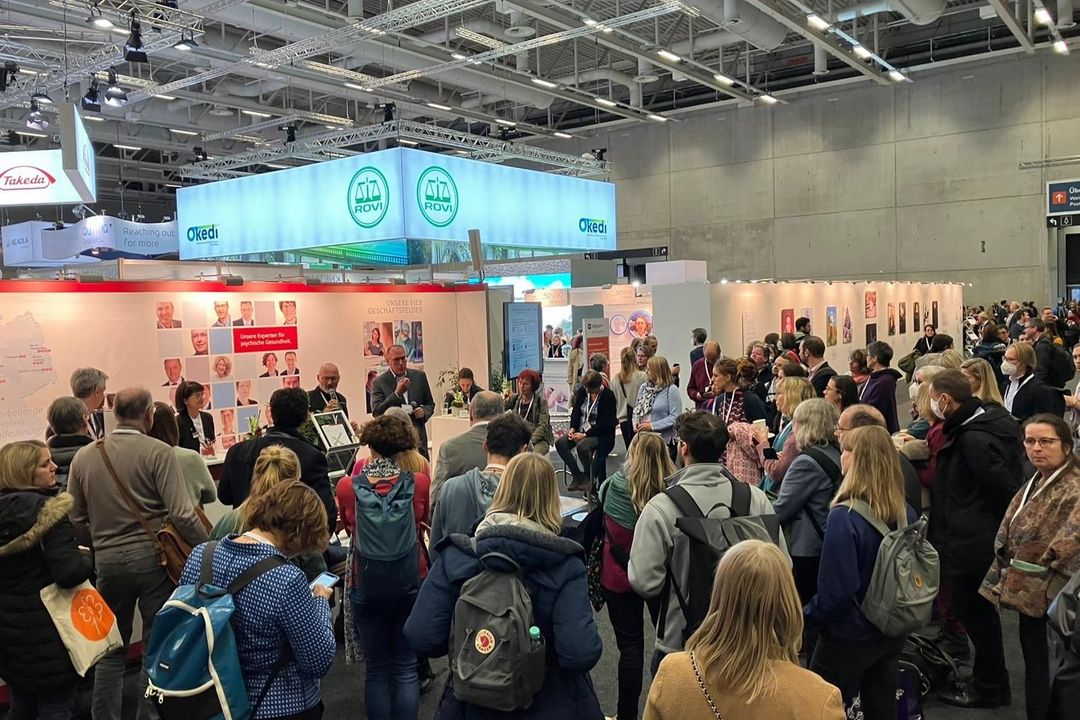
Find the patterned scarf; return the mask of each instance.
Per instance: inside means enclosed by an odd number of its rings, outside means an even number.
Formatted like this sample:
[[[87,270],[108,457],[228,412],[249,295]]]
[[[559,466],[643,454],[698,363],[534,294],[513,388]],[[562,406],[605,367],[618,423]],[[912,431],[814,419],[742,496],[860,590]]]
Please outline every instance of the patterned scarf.
[[[633,422],[635,427],[646,418],[650,416],[656,398],[663,389],[650,381],[642,385],[639,391],[636,405],[633,414]]]

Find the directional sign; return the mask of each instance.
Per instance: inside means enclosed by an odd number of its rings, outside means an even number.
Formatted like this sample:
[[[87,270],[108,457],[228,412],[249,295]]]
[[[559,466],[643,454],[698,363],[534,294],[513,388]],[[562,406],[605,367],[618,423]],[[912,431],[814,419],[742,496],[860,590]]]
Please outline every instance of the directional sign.
[[[1074,214],[1050,216],[1046,218],[1048,228],[1080,227],[1080,212]]]

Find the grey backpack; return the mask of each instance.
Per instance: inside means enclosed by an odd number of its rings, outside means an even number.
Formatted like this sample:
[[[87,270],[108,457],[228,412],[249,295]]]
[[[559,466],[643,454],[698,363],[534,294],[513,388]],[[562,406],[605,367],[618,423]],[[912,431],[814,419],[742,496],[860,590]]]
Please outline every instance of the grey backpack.
[[[462,702],[504,712],[527,710],[544,683],[546,668],[546,647],[542,635],[529,629],[534,627],[531,597],[520,576],[520,566],[507,555],[492,552],[479,557],[483,570],[463,584],[456,603],[451,628],[451,677],[455,697]],[[474,553],[476,540],[471,540]],[[500,569],[509,566],[510,572]]]
[[[865,519],[884,537],[879,548],[870,582],[861,607],[864,617],[887,637],[899,637],[923,628],[930,624],[933,605],[939,589],[939,555],[926,538],[927,520],[924,515],[910,525],[903,520],[896,530],[891,530],[875,516],[868,504],[861,500],[849,500],[842,503]]]

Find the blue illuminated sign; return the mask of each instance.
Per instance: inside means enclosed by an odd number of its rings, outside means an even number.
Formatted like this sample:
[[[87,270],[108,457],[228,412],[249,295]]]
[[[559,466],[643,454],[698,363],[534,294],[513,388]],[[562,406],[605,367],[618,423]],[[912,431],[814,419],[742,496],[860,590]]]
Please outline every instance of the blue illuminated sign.
[[[406,239],[466,242],[468,229],[478,228],[485,244],[560,250],[613,250],[616,238],[614,185],[413,150],[399,148],[284,170],[179,189],[177,198],[182,260]]]

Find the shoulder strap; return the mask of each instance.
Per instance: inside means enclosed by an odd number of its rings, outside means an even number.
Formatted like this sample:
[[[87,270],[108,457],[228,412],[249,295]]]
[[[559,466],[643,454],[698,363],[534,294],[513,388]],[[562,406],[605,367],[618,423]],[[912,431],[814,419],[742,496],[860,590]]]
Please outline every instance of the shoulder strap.
[[[730,508],[735,516],[744,517],[749,517],[751,514],[751,491],[749,485],[739,480],[735,480],[731,482],[732,488],[732,503]]]
[[[817,446],[812,446],[803,451],[804,453],[813,459],[829,477],[835,487],[841,479],[841,473],[840,469],[831,458],[827,455]]]
[[[891,531],[888,526],[879,520],[875,515],[870,507],[865,501],[858,499],[851,499],[840,504],[848,507],[862,517],[879,533],[884,537],[888,535]]]
[[[276,554],[263,559],[249,567],[234,579],[227,588],[227,592],[231,595],[234,595],[242,590],[253,581],[263,574],[277,567],[287,564],[288,561]]]
[[[213,582],[213,557],[219,542],[215,540],[207,543],[204,547],[201,562],[199,584],[200,588]]]
[[[155,548],[159,553],[163,552],[156,534],[139,510],[136,502],[128,487],[121,481],[104,447],[105,439],[101,439],[94,442],[101,455],[106,468],[127,504]]]
[[[686,489],[678,485],[676,485],[663,491],[672,501],[681,515],[685,517],[698,518],[702,518],[706,517],[696,502]]]
[[[489,566],[488,559],[496,559],[501,560],[509,564],[513,567],[516,574],[521,574],[521,569],[520,564],[512,558],[503,553],[497,552],[489,552],[478,558],[484,569],[491,570],[494,572],[501,572]]]

